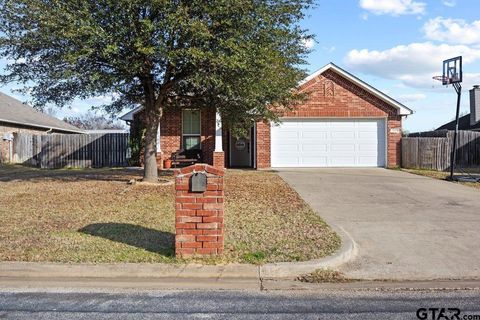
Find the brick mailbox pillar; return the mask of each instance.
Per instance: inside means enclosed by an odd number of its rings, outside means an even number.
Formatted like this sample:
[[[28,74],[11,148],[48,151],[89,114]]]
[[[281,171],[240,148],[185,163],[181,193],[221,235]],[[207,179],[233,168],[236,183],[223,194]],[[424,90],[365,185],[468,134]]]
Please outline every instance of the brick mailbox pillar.
[[[191,166],[177,170],[175,174],[176,204],[176,227],[175,250],[177,257],[186,257],[196,255],[213,255],[222,254],[224,249],[224,175],[225,171],[206,164],[196,164]]]

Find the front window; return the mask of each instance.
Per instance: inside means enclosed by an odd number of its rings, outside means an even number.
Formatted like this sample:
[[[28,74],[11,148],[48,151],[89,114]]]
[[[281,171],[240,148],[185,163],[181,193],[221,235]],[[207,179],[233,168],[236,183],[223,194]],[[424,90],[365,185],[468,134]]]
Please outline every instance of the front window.
[[[199,149],[201,148],[201,129],[200,114],[200,110],[186,109],[182,111],[182,146],[184,150]]]

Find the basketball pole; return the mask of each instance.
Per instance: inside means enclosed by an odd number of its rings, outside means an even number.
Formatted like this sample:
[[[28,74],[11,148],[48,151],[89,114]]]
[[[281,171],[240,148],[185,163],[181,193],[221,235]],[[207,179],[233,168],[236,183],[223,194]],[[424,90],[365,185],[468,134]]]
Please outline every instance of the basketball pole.
[[[457,99],[456,118],[454,134],[453,142],[453,146],[451,154],[451,158],[450,175],[449,179],[452,180],[454,179],[454,174],[456,162],[457,148],[457,137],[459,129],[459,118],[460,110],[461,98],[461,94],[462,88],[460,83],[453,83],[454,88],[457,94]]]

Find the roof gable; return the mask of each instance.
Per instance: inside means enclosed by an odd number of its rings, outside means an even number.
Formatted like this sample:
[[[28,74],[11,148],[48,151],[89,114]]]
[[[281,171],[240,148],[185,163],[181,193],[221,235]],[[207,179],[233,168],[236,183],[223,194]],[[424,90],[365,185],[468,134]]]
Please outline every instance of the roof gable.
[[[413,110],[409,108],[387,95],[365,82],[343,69],[337,66],[333,63],[330,63],[308,76],[297,85],[300,86],[314,79],[328,70],[331,70],[342,76],[383,101],[388,104],[396,108],[400,115],[404,116],[413,114]]]
[[[400,115],[405,116],[410,115],[415,112],[401,103],[382,92],[360,79],[331,62],[330,63],[308,76],[300,82],[299,82],[298,86],[301,86],[306,83],[322,74],[328,70],[332,70],[357,85],[386,103],[392,106],[397,109]],[[135,114],[143,109],[143,105],[134,109],[120,117],[121,120],[128,121],[132,121]]]

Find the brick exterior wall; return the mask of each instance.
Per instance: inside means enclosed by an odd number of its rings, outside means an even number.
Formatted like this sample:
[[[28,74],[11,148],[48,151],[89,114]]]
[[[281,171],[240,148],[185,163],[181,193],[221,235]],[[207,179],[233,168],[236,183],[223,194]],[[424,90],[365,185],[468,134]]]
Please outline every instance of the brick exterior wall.
[[[214,152],[213,155],[213,165],[215,168],[224,169],[225,167],[225,153],[223,152]]]
[[[402,117],[397,115],[397,109],[331,70],[328,70],[321,75],[303,84],[300,88],[301,92],[308,94],[306,101],[290,110],[285,110],[281,112],[282,117],[305,118],[315,117],[322,118],[383,118],[387,119],[387,147],[388,161],[387,166],[392,167],[400,166],[401,156]],[[270,167],[270,126],[262,123],[257,125],[257,168],[266,168]]]
[[[165,109],[160,122],[160,141],[161,153],[157,153],[157,163],[159,168],[163,168],[163,160],[167,159],[171,159],[173,154],[182,148],[182,111],[179,109]],[[202,162],[213,165],[213,153],[215,149],[215,130],[216,112],[214,108],[203,108],[201,111],[201,146],[204,158]],[[143,112],[136,113],[134,117],[143,116]]]
[[[224,180],[223,182],[224,171],[205,164],[197,164],[176,171],[175,183],[176,195],[176,224],[175,251],[177,257],[186,257],[194,255],[213,255],[222,254],[224,250]],[[207,178],[207,187],[205,192],[197,193],[190,192],[190,182],[191,178],[197,171],[206,174]]]
[[[270,127],[270,123],[264,122],[260,122],[256,124],[256,156],[257,158],[256,163],[257,169],[264,169],[270,167],[271,159],[270,150],[271,152],[271,142]]]

